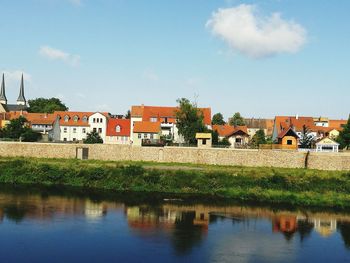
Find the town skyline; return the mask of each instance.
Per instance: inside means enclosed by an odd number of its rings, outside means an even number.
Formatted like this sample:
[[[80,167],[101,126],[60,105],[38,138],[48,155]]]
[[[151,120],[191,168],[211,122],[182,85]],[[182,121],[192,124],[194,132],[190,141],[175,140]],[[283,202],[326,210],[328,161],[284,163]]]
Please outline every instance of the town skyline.
[[[323,0],[317,5],[300,1],[215,1],[199,5],[196,1],[163,3],[156,1],[145,3],[103,0],[98,3],[85,0],[78,1],[33,0],[19,5],[17,1],[6,1],[4,5],[3,20],[0,31],[4,37],[0,54],[2,64],[0,70],[5,73],[7,100],[14,102],[18,95],[21,73],[24,73],[27,100],[42,97],[59,97],[71,110],[88,111],[105,111],[122,114],[133,105],[176,106],[176,99],[184,97],[197,101],[200,107],[212,107],[212,113],[221,112],[226,119],[239,110],[244,117],[271,118],[277,115],[325,116],[338,119],[346,119],[350,115],[346,100],[350,95],[349,87],[350,81],[348,70],[349,53],[345,48],[349,44],[346,11],[349,3],[334,5]],[[253,22],[245,22],[239,26],[253,30],[251,36],[242,36],[239,31],[228,31],[223,27],[224,21],[234,26],[238,15],[247,15]]]

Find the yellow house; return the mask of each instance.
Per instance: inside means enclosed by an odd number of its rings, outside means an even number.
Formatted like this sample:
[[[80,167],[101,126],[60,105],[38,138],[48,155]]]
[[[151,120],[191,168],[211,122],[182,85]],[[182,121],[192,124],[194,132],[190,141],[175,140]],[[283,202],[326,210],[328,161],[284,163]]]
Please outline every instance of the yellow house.
[[[291,128],[293,127],[289,127],[289,128],[282,131],[278,136],[278,144],[280,144],[282,149],[297,149],[298,147],[298,138],[299,138],[295,131]]]

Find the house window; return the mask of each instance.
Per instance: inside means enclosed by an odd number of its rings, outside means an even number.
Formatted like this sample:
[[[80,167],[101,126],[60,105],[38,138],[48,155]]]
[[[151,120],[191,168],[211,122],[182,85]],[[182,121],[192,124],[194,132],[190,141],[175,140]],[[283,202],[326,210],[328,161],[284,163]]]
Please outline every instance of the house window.
[[[87,116],[83,116],[82,120],[83,122],[87,122],[88,119]]]
[[[150,139],[153,139],[154,137],[154,135],[152,134],[150,134]]]
[[[102,128],[98,128],[98,133],[102,133]]]
[[[144,139],[147,139],[148,136],[147,135],[149,134],[145,133],[144,135]]]
[[[236,138],[235,141],[236,143],[241,144],[242,143],[242,139],[240,138]]]
[[[76,133],[76,128],[73,128],[73,133]]]
[[[206,145],[207,140],[205,139],[202,140],[202,145]]]
[[[67,141],[67,138],[63,138],[63,141]]]
[[[82,128],[82,133],[86,133],[86,128]]]
[[[157,118],[155,117],[153,117],[149,119],[151,120],[149,121],[153,122],[157,122]]]
[[[77,122],[79,118],[76,114],[73,118],[74,122]]]
[[[64,133],[67,133],[67,129],[66,126],[63,130]]]
[[[292,145],[292,140],[287,140],[287,145]]]
[[[101,117],[100,119],[100,123],[103,123],[103,119]]]
[[[94,119],[93,117],[93,123],[97,122],[96,121],[95,117]]]
[[[118,134],[121,130],[121,129],[120,125],[117,125],[116,128],[116,132],[118,132]]]
[[[93,128],[93,132],[96,132],[98,130],[95,128]]]
[[[76,138],[73,138],[73,141],[76,141]]]
[[[141,133],[138,133],[138,138],[141,139]]]
[[[69,118],[69,116],[67,114],[64,118],[64,121],[67,122],[68,122]]]

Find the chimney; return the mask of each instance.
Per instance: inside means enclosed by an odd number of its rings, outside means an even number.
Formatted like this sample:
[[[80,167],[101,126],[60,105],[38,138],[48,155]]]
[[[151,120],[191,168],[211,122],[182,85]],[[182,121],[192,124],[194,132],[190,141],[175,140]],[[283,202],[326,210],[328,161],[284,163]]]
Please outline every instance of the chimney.
[[[297,121],[299,119],[299,115],[297,113],[295,117],[296,119]]]

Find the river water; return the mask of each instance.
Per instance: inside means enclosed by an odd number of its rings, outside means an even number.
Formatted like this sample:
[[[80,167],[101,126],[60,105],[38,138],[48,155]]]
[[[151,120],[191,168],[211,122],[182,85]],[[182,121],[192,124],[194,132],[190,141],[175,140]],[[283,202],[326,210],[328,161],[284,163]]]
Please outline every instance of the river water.
[[[189,200],[175,200],[157,196],[136,197],[132,194],[114,195],[89,194],[67,190],[29,189],[6,188],[0,187],[0,262],[216,262],[350,262],[350,214],[344,212],[312,211],[300,209],[288,210],[283,208],[215,203]]]

